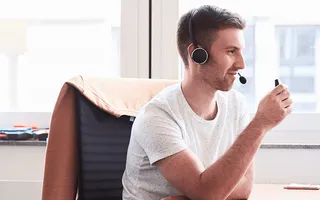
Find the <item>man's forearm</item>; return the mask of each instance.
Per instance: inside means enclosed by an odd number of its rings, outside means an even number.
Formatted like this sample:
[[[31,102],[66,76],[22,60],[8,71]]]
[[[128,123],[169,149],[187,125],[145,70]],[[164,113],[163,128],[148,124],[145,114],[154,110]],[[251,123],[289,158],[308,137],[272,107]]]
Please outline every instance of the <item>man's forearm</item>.
[[[200,181],[204,191],[209,189],[210,193],[205,194],[218,199],[226,199],[232,192],[245,174],[249,167],[262,141],[263,137],[265,133],[259,126],[256,121],[252,121],[248,126],[239,136],[229,150],[218,160],[203,172],[201,175]]]
[[[238,184],[232,192],[228,197],[227,200],[242,199],[248,199],[251,193],[253,187],[254,181],[254,171],[253,164],[251,164],[248,170],[244,176],[242,178]]]
[[[180,196],[171,196],[161,199],[162,200],[190,200],[190,199],[182,195],[178,195]]]

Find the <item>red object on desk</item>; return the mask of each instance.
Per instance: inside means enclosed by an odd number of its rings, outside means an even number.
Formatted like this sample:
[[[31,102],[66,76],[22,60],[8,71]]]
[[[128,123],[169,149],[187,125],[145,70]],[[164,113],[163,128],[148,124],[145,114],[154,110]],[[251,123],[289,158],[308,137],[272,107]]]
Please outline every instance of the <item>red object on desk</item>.
[[[34,130],[38,129],[38,127],[33,125],[23,125],[17,124],[12,127],[17,128],[32,128],[32,130]]]

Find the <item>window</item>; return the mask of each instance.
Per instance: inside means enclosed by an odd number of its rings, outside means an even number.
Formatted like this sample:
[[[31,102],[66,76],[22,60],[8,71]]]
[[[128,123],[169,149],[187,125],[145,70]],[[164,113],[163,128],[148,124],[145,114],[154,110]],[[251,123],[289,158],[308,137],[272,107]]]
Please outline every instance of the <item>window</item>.
[[[148,1],[142,0],[123,0],[111,2],[102,0],[92,1],[60,0],[49,2],[45,2],[38,0],[5,0],[0,2],[0,76],[1,80],[0,91],[2,95],[0,103],[0,114],[8,117],[4,120],[0,119],[0,127],[6,127],[14,125],[18,120],[24,123],[37,124],[41,127],[48,127],[53,109],[61,88],[65,81],[77,75],[106,77],[146,78],[149,73],[148,59],[149,55],[148,25]]]
[[[54,24],[29,25],[27,32],[27,52],[18,57],[18,83],[17,106],[18,110],[39,111],[47,111],[52,110],[57,97],[64,82],[72,77],[80,74],[94,76],[119,77],[120,69],[119,62],[115,63],[113,58],[119,58],[112,49],[117,49],[117,44],[112,43],[112,26],[108,22],[104,21],[80,21],[77,23],[72,23],[65,26],[64,21],[59,21]]]
[[[38,0],[28,0],[25,6],[19,6],[19,11],[16,12],[16,4],[23,5],[27,1],[21,1],[17,0],[14,4],[12,1],[3,1],[0,5],[1,9],[0,38],[0,48],[1,76],[2,84],[0,88],[3,96],[0,106],[1,111],[30,111],[51,112],[61,88],[64,82],[73,77],[81,74],[82,75],[110,77],[121,77],[120,62],[121,1],[112,2],[112,7],[110,2],[104,1],[76,1],[72,0],[60,1],[56,1],[50,4],[45,4]]]
[[[288,65],[295,65],[309,67],[314,67],[315,61],[315,51],[316,33],[317,29],[316,26],[304,26],[298,25],[294,26],[276,26],[276,36],[280,39],[278,39],[280,51],[280,63],[281,67]]]
[[[319,77],[317,74],[317,69],[316,54],[315,52],[318,38],[317,33],[320,29],[316,26],[312,25],[289,25],[283,26],[278,25],[275,30],[277,41],[277,47],[279,50],[279,72],[281,81],[289,87],[294,99],[294,107],[296,112],[315,112],[317,109],[317,95],[320,91],[317,91],[316,82]]]
[[[0,78],[1,82],[0,87],[0,93],[2,96],[1,100],[0,107],[1,110],[6,109],[9,105],[9,98],[7,98],[4,96],[8,94],[9,86],[9,77],[8,79],[9,71],[9,65],[7,56],[3,54],[0,54]]]

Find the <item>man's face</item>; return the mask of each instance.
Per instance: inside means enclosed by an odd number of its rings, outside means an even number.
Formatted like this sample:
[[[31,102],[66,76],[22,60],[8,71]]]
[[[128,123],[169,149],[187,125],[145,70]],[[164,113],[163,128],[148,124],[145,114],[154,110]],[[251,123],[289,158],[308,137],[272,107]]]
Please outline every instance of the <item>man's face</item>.
[[[244,69],[245,65],[243,56],[242,51],[244,49],[245,43],[243,34],[243,30],[238,29],[234,28],[230,28],[218,31],[215,35],[216,39],[212,44],[210,49],[208,49],[209,57],[210,57],[208,61],[205,65],[199,67],[199,71],[203,79],[216,90],[227,91],[231,89],[235,80],[237,77],[238,70]]]

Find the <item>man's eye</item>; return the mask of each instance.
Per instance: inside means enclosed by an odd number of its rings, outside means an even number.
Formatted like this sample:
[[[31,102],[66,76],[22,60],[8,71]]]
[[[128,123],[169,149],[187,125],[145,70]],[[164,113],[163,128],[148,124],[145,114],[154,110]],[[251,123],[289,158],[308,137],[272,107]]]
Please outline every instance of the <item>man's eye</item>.
[[[236,51],[234,50],[229,50],[228,53],[233,55]]]

